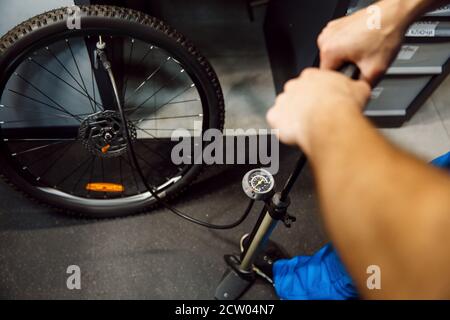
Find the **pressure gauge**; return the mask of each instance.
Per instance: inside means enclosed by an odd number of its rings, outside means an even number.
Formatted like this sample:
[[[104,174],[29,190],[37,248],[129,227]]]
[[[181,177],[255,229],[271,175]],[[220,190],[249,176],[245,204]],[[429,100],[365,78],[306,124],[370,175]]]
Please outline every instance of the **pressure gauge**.
[[[255,169],[248,172],[244,177],[242,183],[244,192],[252,199],[257,200],[264,200],[272,196],[274,191],[275,183],[274,178],[271,173],[264,169]]]

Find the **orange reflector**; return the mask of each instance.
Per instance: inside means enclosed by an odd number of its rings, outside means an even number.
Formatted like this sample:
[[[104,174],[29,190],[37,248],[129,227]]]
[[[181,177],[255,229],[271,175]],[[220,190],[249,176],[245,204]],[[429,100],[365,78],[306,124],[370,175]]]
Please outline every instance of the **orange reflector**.
[[[103,154],[107,153],[110,147],[109,143],[108,145],[104,146],[101,150]]]
[[[122,192],[124,191],[124,187],[122,185],[110,183],[90,183],[86,185],[86,190],[90,191],[101,192],[112,192],[110,193],[117,192]]]

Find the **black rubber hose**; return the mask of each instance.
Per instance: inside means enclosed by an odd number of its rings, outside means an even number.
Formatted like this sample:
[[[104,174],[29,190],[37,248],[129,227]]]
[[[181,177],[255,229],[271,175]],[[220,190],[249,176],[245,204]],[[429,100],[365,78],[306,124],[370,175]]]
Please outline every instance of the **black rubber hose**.
[[[124,133],[130,153],[138,174],[148,192],[161,204],[168,210],[174,214],[188,221],[210,229],[225,230],[234,228],[240,225],[248,216],[254,204],[254,200],[251,199],[243,215],[236,221],[227,225],[217,225],[206,222],[192,217],[173,207],[160,197],[157,194],[148,183],[139,165],[129,132],[125,113],[122,107],[111,65],[107,59],[105,52],[99,49],[98,56],[109,76],[114,92],[122,123],[124,124]]]

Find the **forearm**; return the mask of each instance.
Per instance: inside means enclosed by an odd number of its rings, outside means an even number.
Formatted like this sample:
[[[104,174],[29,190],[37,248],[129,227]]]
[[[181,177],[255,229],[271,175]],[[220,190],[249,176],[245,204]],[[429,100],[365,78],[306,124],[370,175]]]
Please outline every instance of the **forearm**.
[[[390,16],[386,19],[389,21],[394,21],[395,25],[391,27],[401,29],[405,29],[424,14],[447,3],[450,3],[450,0],[382,0],[378,3],[382,11],[381,10],[382,18],[384,14]]]
[[[450,0],[393,0],[395,1],[401,1],[405,7],[406,10],[410,16],[410,23],[420,17],[424,14],[430,11],[446,4],[450,3]],[[391,2],[392,0],[386,0]]]
[[[308,154],[316,176],[319,194],[325,223],[335,246],[363,294],[367,297],[399,298],[412,297],[443,297],[450,298],[450,284],[443,275],[450,269],[450,258],[448,252],[448,244],[450,240],[450,182],[446,174],[434,169],[391,146],[357,111],[353,109],[340,113],[335,110],[336,117],[330,118],[329,114],[315,115],[309,125],[320,127],[320,130],[310,130]],[[382,291],[368,291],[366,285],[366,268],[371,265],[379,265],[382,273]]]
[[[378,3],[382,6],[382,15],[383,13],[383,9],[385,13],[391,14],[396,17],[396,20],[399,28],[406,28],[412,23],[421,17],[421,16],[430,11],[448,3],[450,3],[450,0],[382,0]]]

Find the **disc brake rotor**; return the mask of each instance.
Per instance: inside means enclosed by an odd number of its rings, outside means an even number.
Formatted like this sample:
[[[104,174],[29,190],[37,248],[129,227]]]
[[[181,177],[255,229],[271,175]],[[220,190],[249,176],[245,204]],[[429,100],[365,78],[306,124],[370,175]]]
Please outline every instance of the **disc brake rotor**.
[[[124,127],[118,112],[111,110],[108,110],[91,115],[82,122],[78,132],[78,138],[89,152],[96,156],[109,158],[118,157],[127,152],[127,142],[124,133]],[[132,141],[135,141],[137,137],[136,129],[131,121],[127,121],[128,130]]]

